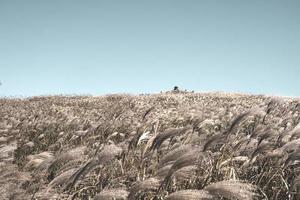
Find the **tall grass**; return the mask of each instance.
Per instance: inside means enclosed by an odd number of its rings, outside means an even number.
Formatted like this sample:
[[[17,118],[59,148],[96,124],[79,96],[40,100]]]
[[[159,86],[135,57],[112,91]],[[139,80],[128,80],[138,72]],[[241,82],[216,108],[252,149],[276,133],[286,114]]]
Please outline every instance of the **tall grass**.
[[[183,199],[276,199],[280,200],[300,198],[300,168],[299,164],[300,152],[300,103],[298,99],[278,98],[245,95],[212,93],[205,94],[187,93],[163,93],[159,94],[133,96],[127,95],[110,95],[98,97],[82,96],[69,96],[36,97],[25,99],[0,99],[0,199],[148,199],[167,199],[172,200]]]

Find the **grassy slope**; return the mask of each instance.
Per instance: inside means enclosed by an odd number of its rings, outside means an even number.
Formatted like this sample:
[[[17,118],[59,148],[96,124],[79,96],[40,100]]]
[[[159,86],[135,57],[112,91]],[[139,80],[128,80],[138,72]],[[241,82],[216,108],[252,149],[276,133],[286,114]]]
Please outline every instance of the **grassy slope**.
[[[219,195],[227,198],[250,199],[256,198],[283,199],[296,198],[300,182],[298,166],[300,138],[300,101],[295,99],[216,93],[199,94],[187,93],[165,93],[161,94],[133,96],[127,95],[112,95],[97,97],[38,97],[26,99],[0,99],[0,199],[73,199],[87,199],[91,197],[102,199],[118,198],[123,199],[212,199]]]

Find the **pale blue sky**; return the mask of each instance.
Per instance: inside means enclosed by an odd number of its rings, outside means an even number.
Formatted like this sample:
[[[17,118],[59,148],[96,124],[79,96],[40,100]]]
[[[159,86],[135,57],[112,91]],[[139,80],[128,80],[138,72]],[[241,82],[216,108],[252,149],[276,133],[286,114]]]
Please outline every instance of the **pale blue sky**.
[[[97,95],[111,93],[140,93],[157,92],[171,89],[175,85],[191,90],[200,91],[217,91],[294,96],[300,96],[300,0],[294,0],[153,0],[103,0],[0,0],[0,79],[2,83],[0,87],[0,96],[63,94],[90,94]]]

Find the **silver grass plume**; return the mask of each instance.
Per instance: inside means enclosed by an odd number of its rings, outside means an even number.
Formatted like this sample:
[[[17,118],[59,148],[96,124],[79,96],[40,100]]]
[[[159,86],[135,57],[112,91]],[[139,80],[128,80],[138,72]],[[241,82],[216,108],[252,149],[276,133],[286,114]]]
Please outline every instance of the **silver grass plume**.
[[[41,163],[39,167],[37,168],[40,170],[44,170],[42,169],[47,168],[48,172],[51,173],[54,168],[60,167],[71,161],[76,160],[80,160],[84,158],[84,156],[86,148],[85,146],[80,146],[67,151],[68,152],[66,152],[56,155],[53,159],[49,158],[51,161],[49,164],[48,160],[45,160],[45,162]]]
[[[53,179],[49,184],[47,190],[48,191],[57,186],[65,185],[69,179],[74,173],[75,172],[79,169],[77,168],[74,168],[70,169],[60,174]]]
[[[227,198],[228,199],[247,200],[251,200],[256,196],[256,192],[257,188],[254,185],[240,181],[236,180],[227,180],[218,182],[209,185],[204,188],[205,190],[209,191],[210,194],[216,195]]]
[[[155,178],[150,178],[145,180],[141,182],[136,182],[136,183],[130,190],[130,192],[128,196],[128,200],[133,200],[137,199],[137,198],[140,194],[141,193],[150,191],[154,191],[157,190],[160,184],[160,180],[159,179],[154,177]]]
[[[69,187],[73,187],[79,179],[81,177],[83,177],[91,171],[96,167],[100,165],[104,165],[109,163],[112,161],[123,152],[122,148],[119,147],[113,144],[108,145],[104,146],[100,153],[90,160],[88,161],[73,174],[70,178],[68,182],[69,182],[67,186],[69,189]]]
[[[171,163],[175,162],[175,160],[179,158],[181,156],[192,150],[192,146],[188,144],[189,145],[183,145],[170,151],[162,158],[158,164],[158,168],[164,167],[165,166]]]
[[[46,161],[49,165],[51,160],[52,161],[54,158],[53,153],[51,152],[46,152],[48,151],[44,152],[34,155],[30,155],[26,158],[29,160],[27,164],[25,166],[26,169],[34,169],[39,168],[42,164],[46,164]]]
[[[164,185],[168,185],[173,174],[179,170],[185,167],[192,166],[204,165],[207,164],[207,154],[196,148],[191,151],[184,154],[177,159],[172,165],[160,187],[161,189],[163,186]]]
[[[210,148],[215,146],[219,144],[225,144],[227,141],[227,135],[222,134],[220,133],[221,134],[216,134],[211,136],[207,141],[206,140],[203,147],[203,151],[207,151]]]
[[[208,191],[202,190],[182,190],[175,192],[167,196],[166,200],[211,200],[215,199],[213,195],[211,195]]]
[[[154,140],[150,148],[150,150],[152,150],[159,149],[159,148],[164,141],[170,138],[184,133],[190,129],[192,129],[192,126],[187,126],[183,128],[181,128],[171,129],[166,131],[162,133],[157,135]]]
[[[102,191],[94,197],[94,200],[127,200],[129,193],[126,189],[122,188],[117,188],[115,189],[107,189]]]

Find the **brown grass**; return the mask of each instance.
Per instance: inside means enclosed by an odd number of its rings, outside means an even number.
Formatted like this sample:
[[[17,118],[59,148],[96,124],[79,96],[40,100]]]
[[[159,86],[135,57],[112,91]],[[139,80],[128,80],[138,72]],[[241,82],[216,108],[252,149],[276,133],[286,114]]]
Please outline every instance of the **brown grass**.
[[[36,97],[25,99],[0,99],[0,199],[84,199],[130,199],[167,199],[171,200],[182,199],[259,199],[290,200],[299,198],[300,190],[300,124],[300,99],[277,98],[232,94],[213,93],[209,94],[181,93],[162,93],[160,94],[132,96],[128,95],[110,95],[98,97],[82,96],[70,96]]]

